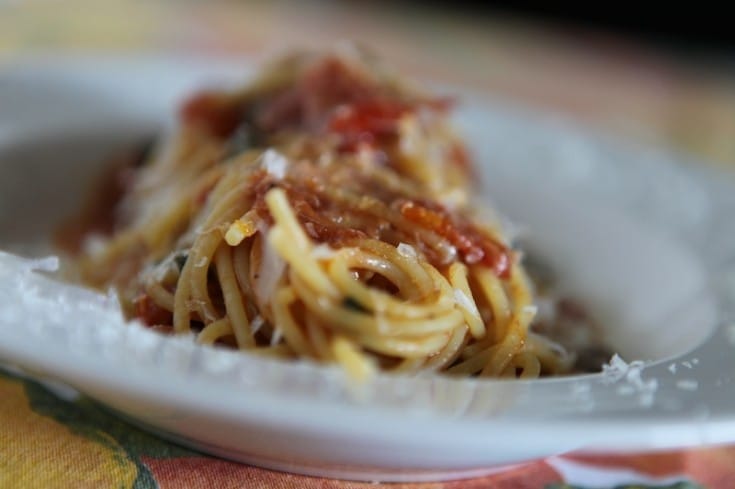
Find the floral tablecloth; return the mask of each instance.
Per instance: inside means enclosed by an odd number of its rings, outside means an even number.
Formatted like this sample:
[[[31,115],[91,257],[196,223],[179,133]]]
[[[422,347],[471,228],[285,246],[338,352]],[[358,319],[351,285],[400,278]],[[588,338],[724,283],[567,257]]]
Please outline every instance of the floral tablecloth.
[[[275,472],[215,458],[165,442],[122,421],[88,398],[55,394],[36,382],[5,371],[0,371],[0,487],[65,488],[236,488],[373,489],[377,484],[330,480]],[[384,484],[393,489],[511,489],[613,488],[695,489],[699,487],[729,489],[735,487],[735,445],[651,454],[631,454],[614,456],[571,454],[534,462],[482,478],[440,483]]]
[[[418,76],[468,86],[478,91],[513,99],[517,103],[539,106],[627,137],[688,151],[702,157],[703,164],[727,167],[735,165],[735,74],[716,59],[679,59],[669,54],[603,34],[566,30],[504,16],[477,15],[433,7],[419,8],[402,4],[358,2],[243,2],[91,1],[0,1],[0,71],[3,60],[33,53],[113,53],[117,55],[159,54],[209,56],[240,54],[262,58],[293,46],[326,46],[338,39],[353,39],[369,45],[391,62]],[[278,473],[214,458],[165,442],[125,423],[84,397],[61,395],[14,373],[0,369],[0,487],[150,488],[227,487],[374,488],[374,484],[329,480]],[[393,484],[391,488],[555,488],[574,487],[735,488],[735,445],[652,454],[602,455],[569,454],[539,461],[484,478],[443,483]]]

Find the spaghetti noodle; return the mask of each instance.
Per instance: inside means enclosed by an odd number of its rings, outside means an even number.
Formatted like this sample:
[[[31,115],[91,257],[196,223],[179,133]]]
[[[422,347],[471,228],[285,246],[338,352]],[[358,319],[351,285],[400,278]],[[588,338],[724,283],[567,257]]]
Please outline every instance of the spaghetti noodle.
[[[354,377],[365,377],[377,369],[410,372],[427,369],[461,375],[532,377],[569,371],[572,357],[528,329],[537,310],[520,255],[511,248],[494,219],[482,215],[470,204],[470,168],[466,151],[447,121],[451,102],[432,97],[401,81],[362,53],[298,54],[279,61],[243,90],[199,93],[182,106],[179,128],[138,168],[128,169],[125,192],[111,216],[114,231],[80,253],[76,261],[81,279],[97,287],[117,286],[126,313],[157,329],[180,334],[193,333],[201,343],[226,345],[266,355],[340,363]]]

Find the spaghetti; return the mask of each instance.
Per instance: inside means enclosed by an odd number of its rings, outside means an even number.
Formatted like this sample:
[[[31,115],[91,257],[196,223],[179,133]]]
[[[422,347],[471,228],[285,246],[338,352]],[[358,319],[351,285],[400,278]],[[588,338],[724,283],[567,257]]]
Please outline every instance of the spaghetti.
[[[364,378],[377,369],[404,372],[432,370],[453,374],[528,378],[569,371],[572,357],[529,329],[537,308],[519,253],[510,248],[497,223],[470,204],[470,166],[466,151],[448,123],[451,101],[432,97],[400,80],[362,53],[340,53],[298,54],[279,61],[243,90],[199,93],[182,106],[179,128],[136,168],[128,168],[124,194],[110,217],[114,231],[84,249],[75,261],[82,280],[97,287],[117,286],[126,314],[162,331],[194,334],[201,343],[226,345],[260,354],[340,363],[353,377]]]

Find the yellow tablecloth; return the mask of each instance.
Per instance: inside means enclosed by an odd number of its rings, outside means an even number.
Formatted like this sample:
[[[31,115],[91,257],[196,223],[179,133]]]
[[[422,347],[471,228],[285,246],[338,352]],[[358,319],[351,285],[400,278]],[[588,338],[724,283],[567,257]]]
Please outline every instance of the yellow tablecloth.
[[[170,444],[140,430],[109,414],[102,408],[84,397],[66,401],[34,382],[0,370],[0,487],[27,488],[127,488],[136,489],[165,488],[243,488],[366,489],[380,487],[375,484],[340,481],[285,474],[218,459]],[[692,489],[699,488],[730,489],[735,486],[735,445],[651,454],[634,454],[613,456],[572,454],[531,463],[483,478],[441,483],[403,484],[384,484],[393,489],[528,489],[597,488],[606,480],[604,487],[664,489]]]
[[[715,60],[683,59],[601,34],[574,32],[506,17],[474,16],[468,12],[357,2],[167,2],[159,0],[145,2],[76,0],[62,2],[40,0],[0,2],[0,60],[34,53],[169,53],[173,55],[245,55],[264,57],[295,46],[326,46],[341,38],[365,42],[392,63],[417,76],[459,84],[558,112],[629,138],[670,146],[699,155],[706,164],[735,167],[735,75]],[[6,372],[0,374],[0,487],[133,487],[239,487],[372,488],[377,486],[281,474],[213,458],[159,440],[110,415],[87,399],[63,400],[35,383]],[[389,486],[395,488],[562,488],[567,483],[597,487],[589,478],[614,484],[634,483],[657,488],[735,488],[735,445],[664,453],[621,456],[568,455],[534,463],[486,478],[446,483]]]

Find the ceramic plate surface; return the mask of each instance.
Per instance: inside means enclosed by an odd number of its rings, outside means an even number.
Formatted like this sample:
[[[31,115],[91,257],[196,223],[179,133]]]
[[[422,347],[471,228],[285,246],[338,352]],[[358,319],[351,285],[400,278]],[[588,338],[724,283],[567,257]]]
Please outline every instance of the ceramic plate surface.
[[[730,322],[735,316],[735,182],[682,155],[608,139],[547,114],[450,88],[462,101],[456,120],[469,142],[482,178],[482,196],[520,227],[529,251],[549,264],[559,278],[563,293],[579,299],[605,327],[607,340],[624,360],[599,374],[527,381],[456,379],[431,375],[408,377],[381,375],[363,387],[350,383],[338,368],[266,359],[196,344],[189,338],[167,338],[122,320],[113,298],[57,282],[51,274],[32,271],[53,264],[0,253],[0,358],[36,374],[71,385],[136,423],[169,438],[213,454],[276,469],[326,476],[372,480],[429,480],[476,475],[505,466],[573,450],[614,451],[656,449],[735,441],[735,330]],[[72,213],[108,155],[172,125],[177,101],[197,87],[243,80],[252,71],[248,62],[227,60],[36,58],[0,66],[0,249],[28,257],[49,255],[48,236],[62,218]]]

